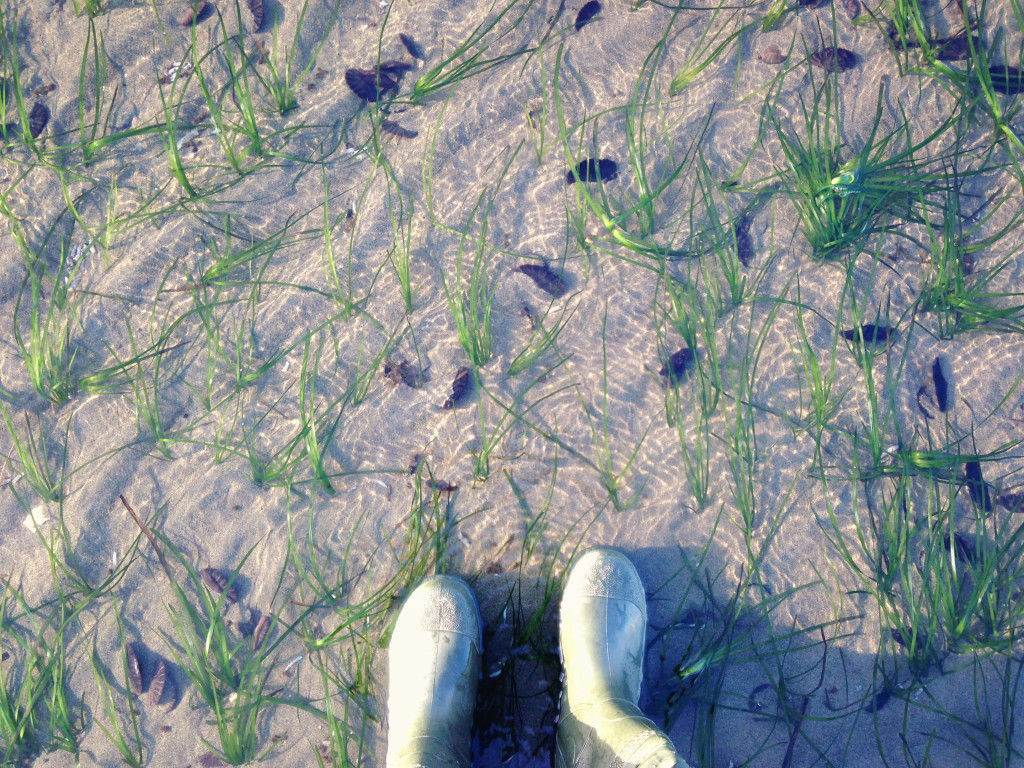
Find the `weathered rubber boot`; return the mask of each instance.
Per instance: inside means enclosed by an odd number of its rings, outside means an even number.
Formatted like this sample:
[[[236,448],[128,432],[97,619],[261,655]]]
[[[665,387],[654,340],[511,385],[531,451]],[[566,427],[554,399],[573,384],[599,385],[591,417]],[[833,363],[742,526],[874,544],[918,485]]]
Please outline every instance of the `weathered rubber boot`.
[[[587,551],[574,562],[565,584],[560,611],[560,647],[564,675],[556,742],[556,768],[664,768],[687,765],[676,753],[670,739],[637,708],[643,674],[647,614],[645,592],[636,569],[624,554],[612,549],[599,548]]]
[[[469,768],[471,729],[482,650],[481,622],[475,597],[467,584],[457,577],[441,575],[425,578],[408,597],[400,611],[389,647],[388,734],[387,768]]]

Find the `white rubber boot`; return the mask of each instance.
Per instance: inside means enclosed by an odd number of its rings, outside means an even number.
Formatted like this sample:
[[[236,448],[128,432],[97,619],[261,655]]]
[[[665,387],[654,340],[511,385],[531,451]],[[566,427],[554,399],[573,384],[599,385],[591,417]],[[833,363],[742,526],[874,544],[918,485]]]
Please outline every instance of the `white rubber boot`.
[[[389,646],[388,735],[387,768],[469,768],[471,730],[482,648],[481,625],[477,603],[469,586],[457,577],[441,575],[425,578],[409,596],[400,611]]]
[[[560,611],[560,646],[564,675],[556,742],[556,768],[666,768],[687,765],[676,753],[670,739],[637,708],[643,671],[647,617],[645,593],[638,573],[626,556],[616,550],[600,548],[587,551],[574,562],[565,584]]]

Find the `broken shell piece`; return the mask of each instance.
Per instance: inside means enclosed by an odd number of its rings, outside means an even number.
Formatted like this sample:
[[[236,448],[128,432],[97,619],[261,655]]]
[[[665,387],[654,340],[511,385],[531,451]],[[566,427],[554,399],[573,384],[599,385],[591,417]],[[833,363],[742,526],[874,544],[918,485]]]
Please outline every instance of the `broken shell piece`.
[[[163,696],[167,675],[165,662],[161,659],[158,664],[155,674],[150,684],[149,699],[150,706],[158,706]]]
[[[41,530],[42,526],[50,522],[50,519],[46,512],[45,506],[40,505],[31,509],[30,513],[23,519],[22,523],[24,527],[31,531]]]

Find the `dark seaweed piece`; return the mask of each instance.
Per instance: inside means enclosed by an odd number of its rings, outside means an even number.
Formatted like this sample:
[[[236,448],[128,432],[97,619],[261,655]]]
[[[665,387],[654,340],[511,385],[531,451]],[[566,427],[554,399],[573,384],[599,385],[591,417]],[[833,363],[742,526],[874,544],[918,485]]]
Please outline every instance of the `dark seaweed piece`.
[[[811,63],[822,68],[828,73],[845,71],[854,67],[857,62],[856,56],[853,52],[843,48],[835,47],[825,47],[812,54],[810,58]]]
[[[36,102],[33,107],[29,115],[29,127],[31,136],[34,140],[39,137],[45,129],[50,117],[50,113],[47,107],[40,102]]]
[[[200,571],[200,575],[203,583],[206,587],[217,594],[223,594],[226,600],[232,603],[237,602],[238,596],[237,590],[234,585],[228,586],[228,578],[222,571],[212,568],[205,568]]]
[[[962,561],[970,564],[977,565],[981,559],[976,539],[960,532],[955,532],[952,538],[947,535],[944,538],[944,546],[947,551],[951,550],[956,558]]]
[[[151,706],[155,706],[159,705],[164,693],[167,675],[166,665],[163,659],[160,659],[152,680],[150,684],[149,697],[148,701]]]
[[[141,695],[143,692],[143,685],[141,667],[138,657],[132,644],[130,643],[125,645],[125,652],[127,665],[129,686],[132,692],[136,695]]]
[[[946,412],[948,405],[948,383],[943,373],[941,362],[939,358],[935,358],[932,367],[932,374],[935,390],[935,397],[937,406],[941,412]]]
[[[1018,94],[1024,92],[1024,72],[1008,65],[997,65],[989,68],[989,74],[992,87],[995,91],[1009,95]]]
[[[861,8],[858,0],[842,0],[842,5],[849,19],[854,20],[859,16]]]
[[[399,79],[407,72],[412,69],[412,64],[398,60],[387,60],[379,64],[377,70],[383,74],[395,79]]]
[[[754,712],[762,711],[767,706],[768,702],[762,700],[762,695],[769,692],[773,694],[770,698],[778,702],[777,694],[771,684],[767,683],[762,683],[752,689],[747,698],[747,707],[749,711]]]
[[[394,88],[397,84],[396,80],[385,73],[376,69],[363,70],[359,69],[348,69],[345,73],[345,81],[349,88],[360,98],[369,102],[376,102],[388,91]]]
[[[416,389],[420,388],[425,381],[425,371],[422,371],[404,359],[399,363],[394,362],[391,358],[385,358],[384,365],[384,375],[394,384],[404,383],[411,388]]]
[[[414,138],[418,135],[417,131],[407,129],[396,122],[387,119],[383,119],[380,124],[381,130],[398,137],[403,138]]]
[[[408,468],[408,472],[411,476],[416,473],[422,463],[424,456],[418,453],[411,456]]]
[[[865,343],[884,343],[895,333],[896,329],[890,326],[870,324],[864,324],[858,330],[857,328],[841,331],[844,338],[850,341],[859,341],[861,334]]]
[[[424,54],[421,48],[412,37],[404,33],[400,33],[399,38],[409,55],[418,60],[425,60]]]
[[[535,330],[538,323],[538,318],[536,314],[529,304],[524,302],[521,307],[520,312],[527,319],[530,324],[531,330]]]
[[[892,690],[887,684],[864,708],[864,712],[871,713],[876,712],[882,709],[888,703],[891,698]]]
[[[267,614],[263,614],[257,623],[253,632],[253,652],[259,652],[270,628],[270,616]]]
[[[965,480],[972,502],[982,511],[991,511],[992,504],[988,487],[983,478],[980,461],[968,461],[965,465]]]
[[[538,264],[522,264],[517,266],[515,270],[530,277],[539,288],[555,298],[561,297],[567,290],[565,283],[560,274],[551,269],[547,262],[542,262]]]
[[[259,32],[263,24],[264,15],[263,0],[248,0],[248,6],[252,16],[252,32],[254,33]]]
[[[671,355],[668,364],[664,365],[659,371],[659,375],[668,377],[671,384],[675,385],[681,381],[691,367],[694,360],[694,354],[689,348],[685,346]]]
[[[615,161],[605,158],[596,160],[592,159],[583,160],[576,166],[575,173],[571,170],[566,173],[566,180],[568,184],[575,184],[577,175],[582,182],[596,182],[602,180],[611,180],[617,178],[618,167]]]
[[[182,17],[179,22],[179,25],[185,27],[193,25],[201,20],[207,8],[207,4],[206,0],[200,0],[190,7]]]
[[[3,651],[0,655],[0,662],[5,661],[10,658],[10,653],[6,651]]]
[[[577,15],[575,22],[575,30],[578,31],[593,20],[601,12],[602,8],[601,3],[597,0],[589,0],[580,10]]]
[[[749,233],[750,221],[748,217],[744,216],[735,226],[734,230],[735,234],[737,249],[737,256],[741,264],[745,267],[749,267],[752,262],[754,254],[753,242]]]
[[[995,499],[995,503],[1000,505],[1007,509],[1010,513],[1019,513],[1024,512],[1024,494],[1018,493],[1002,494]]]
[[[463,366],[458,368],[452,387],[452,395],[442,404],[442,409],[449,410],[458,405],[465,396],[468,391],[470,382],[470,372],[469,368]]]
[[[921,403],[922,397],[928,395],[928,390],[927,386],[923,385],[918,388],[916,398],[917,404],[919,409],[926,419],[934,419],[934,415]]]
[[[428,486],[439,492],[451,494],[458,489],[458,485],[442,480],[435,481],[432,479],[428,481]]]
[[[211,752],[206,752],[198,758],[198,764],[204,768],[219,768],[227,765],[223,761]]]
[[[970,47],[972,41],[976,51],[980,46],[980,40],[972,35],[969,42],[968,34],[964,33],[954,37],[934,40],[929,43],[936,59],[942,61],[963,61],[969,57]]]

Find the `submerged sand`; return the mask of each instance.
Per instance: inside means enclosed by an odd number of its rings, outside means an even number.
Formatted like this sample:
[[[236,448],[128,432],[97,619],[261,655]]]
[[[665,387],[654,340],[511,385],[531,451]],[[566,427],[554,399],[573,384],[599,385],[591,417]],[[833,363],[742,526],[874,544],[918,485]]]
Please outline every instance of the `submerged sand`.
[[[557,694],[557,590],[545,595],[547,567],[557,577],[577,548],[610,544],[629,554],[649,590],[650,624],[644,706],[694,765],[967,765],[965,733],[1001,733],[1019,697],[1014,662],[960,652],[915,681],[875,601],[838,555],[832,537],[856,547],[856,525],[889,486],[845,482],[855,454],[849,434],[869,429],[865,378],[848,344],[835,347],[835,391],[845,393],[820,444],[830,481],[822,483],[796,346],[796,277],[809,343],[824,364],[853,311],[841,268],[812,260],[792,204],[778,194],[752,210],[753,264],[743,269],[751,296],[791,301],[747,301],[716,319],[713,338],[731,376],[757,357],[746,400],[754,403],[753,525],[745,526],[731,490],[729,429],[737,398],[726,396],[711,425],[710,499],[698,506],[683,472],[679,428],[667,418],[662,363],[683,342],[665,321],[666,298],[659,275],[622,248],[579,247],[570,222],[582,204],[567,172],[551,90],[557,56],[567,124],[592,119],[568,140],[573,153],[618,160],[620,176],[605,185],[611,199],[635,195],[639,184],[626,155],[626,112],[646,58],[665,33],[671,10],[606,1],[600,19],[577,32],[570,27],[580,4],[535,4],[504,38],[493,34],[488,56],[547,41],[542,54],[520,55],[414,106],[394,106],[390,115],[416,138],[381,137],[392,186],[365,148],[372,129],[366,106],[344,84],[345,69],[391,59],[411,61],[397,34],[411,34],[427,57],[403,79],[403,93],[489,15],[488,3],[343,3],[334,21],[328,3],[310,3],[295,39],[301,5],[266,3],[300,71],[316,55],[290,114],[260,116],[268,156],[241,179],[227,166],[194,77],[180,103],[185,168],[202,199],[183,197],[157,133],[121,139],[88,163],[55,150],[78,142],[81,53],[100,34],[106,50],[107,133],[158,124],[192,32],[176,24],[186,5],[110,2],[92,24],[71,6],[35,0],[18,5],[20,80],[52,113],[40,144],[54,168],[13,147],[0,165],[1,192],[40,258],[54,270],[63,252],[80,254],[71,296],[81,301],[69,331],[77,371],[101,367],[146,348],[177,320],[160,360],[141,363],[143,380],[157,377],[162,426],[177,439],[164,456],[140,420],[131,381],[109,394],[79,393],[56,409],[34,394],[12,334],[19,297],[24,324],[26,266],[10,229],[0,238],[0,384],[16,396],[9,407],[20,427],[26,414],[48,439],[51,462],[66,461],[62,505],[41,503],[19,475],[16,456],[0,468],[0,569],[33,607],[56,596],[46,547],[62,514],[69,549],[93,584],[133,552],[125,577],[69,624],[65,637],[70,700],[84,712],[80,764],[119,765],[90,660],[94,651],[116,679],[120,673],[117,613],[149,676],[159,657],[168,663],[175,693],[157,706],[138,705],[146,765],[194,765],[218,736],[175,656],[174,593],[153,550],[118,499],[121,495],[197,567],[238,568],[240,600],[225,610],[237,639],[266,611],[292,623],[315,596],[308,585],[311,550],[329,583],[342,587],[336,605],[316,610],[273,650],[267,688],[325,709],[320,663],[351,681],[354,647],[371,659],[365,719],[351,711],[353,764],[382,764],[385,746],[386,629],[401,593],[350,641],[307,652],[346,619],[345,608],[388,583],[410,558],[404,536],[417,525],[434,526],[441,568],[470,580],[482,605],[487,653],[480,703],[479,765],[549,765]],[[919,139],[944,121],[953,101],[938,81],[900,72],[881,32],[826,7],[789,14],[773,31],[748,30],[678,96],[668,99],[668,85],[697,47],[712,11],[682,11],[656,70],[648,115],[649,171],[656,176],[697,139],[712,178],[723,181],[752,155],[740,180],[765,186],[784,163],[771,125],[759,142],[761,108],[784,72],[775,115],[796,120],[813,72],[801,59],[834,24],[838,44],[856,51],[858,66],[838,76],[844,138],[857,149],[869,136],[881,88],[885,128],[907,118]],[[855,262],[853,286],[866,323],[885,312],[901,330],[873,362],[888,445],[964,439],[963,452],[991,452],[1020,437],[1020,335],[987,329],[938,339],[934,318],[913,313],[928,257],[892,237]],[[468,365],[445,295],[462,248],[470,260],[486,205],[487,278],[493,289],[493,359],[478,371],[488,395],[442,411],[458,367]],[[324,460],[335,493],[317,487],[305,462],[291,490],[254,484],[245,446],[266,458],[298,434],[305,338],[319,361],[314,403],[338,422]],[[259,724],[259,753],[274,765],[311,765],[328,732],[322,719],[283,703],[268,707]],[[393,341],[391,356],[427,370],[422,388],[393,384],[377,371],[361,404],[336,405],[370,358]],[[673,183],[655,209],[659,243],[685,247],[696,179],[690,172]],[[208,318],[218,320],[230,355],[240,334],[249,371],[280,352],[278,363],[238,393],[223,357],[209,379]],[[509,365],[532,337],[523,302],[562,328],[557,344],[521,375],[508,376]],[[991,290],[1015,290],[1024,275],[1017,231],[976,254],[980,271],[1006,261]],[[282,240],[218,287],[193,285],[214,254]],[[408,315],[390,256],[399,196],[410,225],[413,312]],[[334,253],[343,275],[351,253],[351,295],[366,302],[342,318],[325,267],[325,184]],[[532,255],[563,265],[569,292],[554,301],[513,268]],[[930,422],[917,405],[937,357],[952,383],[950,410]],[[964,180],[968,212],[1015,181],[996,172]],[[986,478],[1005,489],[1020,485],[1019,450],[986,467]],[[480,408],[487,435],[501,434],[486,480],[474,480],[474,455],[482,448]],[[516,645],[516,624],[549,601],[532,646]],[[122,231],[103,230],[115,182],[119,217],[137,211],[140,223]],[[222,35],[214,14],[195,27],[197,50],[208,51]],[[669,262],[671,275],[709,290],[691,258]],[[714,648],[731,649],[701,674],[676,676]],[[760,62],[754,54],[773,43],[790,55],[780,66]],[[620,482],[617,510],[597,468],[608,463]],[[692,374],[678,386],[687,415],[699,382]],[[972,530],[970,499],[960,490],[958,526]],[[527,114],[546,127],[539,161]],[[37,765],[73,764],[72,755],[41,753]],[[272,23],[245,42],[273,48]],[[593,243],[608,237],[591,214],[584,225]],[[736,213],[754,196],[720,193]],[[216,2],[230,36],[238,26],[226,3]],[[431,493],[429,478],[458,486],[453,493]],[[689,446],[698,436],[689,415],[680,428]],[[409,519],[424,495],[430,520]],[[986,129],[975,126],[966,146],[981,146]],[[21,522],[35,506],[40,533]],[[407,471],[414,453],[425,462],[416,476]],[[928,148],[925,157],[950,149],[946,139]],[[736,591],[743,607],[724,623]],[[938,35],[957,30],[935,18]],[[696,356],[708,365],[707,339]]]

